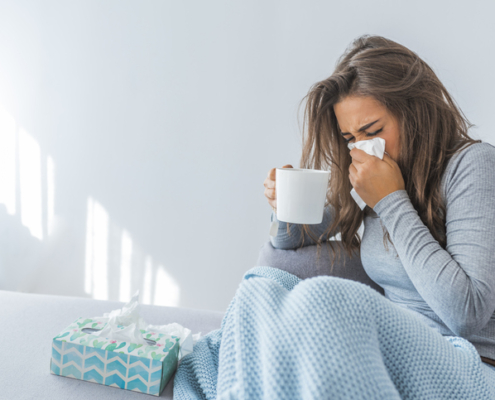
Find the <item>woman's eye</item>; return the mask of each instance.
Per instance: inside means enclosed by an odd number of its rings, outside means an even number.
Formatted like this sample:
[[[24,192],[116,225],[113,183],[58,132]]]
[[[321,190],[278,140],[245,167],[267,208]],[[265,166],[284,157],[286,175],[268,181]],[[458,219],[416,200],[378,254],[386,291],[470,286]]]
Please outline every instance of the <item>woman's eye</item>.
[[[371,133],[367,133],[366,136],[369,137],[374,136],[381,132],[384,129],[382,128],[376,131]],[[345,143],[349,143],[353,138],[354,140],[354,137],[349,138],[351,139],[344,139]]]

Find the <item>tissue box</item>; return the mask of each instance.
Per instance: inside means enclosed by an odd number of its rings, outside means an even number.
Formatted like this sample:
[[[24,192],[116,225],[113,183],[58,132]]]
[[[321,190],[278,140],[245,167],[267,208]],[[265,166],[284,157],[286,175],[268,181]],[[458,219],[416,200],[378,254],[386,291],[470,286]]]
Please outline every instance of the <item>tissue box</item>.
[[[63,376],[158,396],[162,391],[177,367],[180,343],[180,338],[150,331],[141,330],[143,337],[150,345],[145,345],[106,339],[90,334],[97,329],[102,329],[107,324],[95,318],[90,319],[78,318],[52,340],[52,355],[50,365],[50,370],[52,374]]]

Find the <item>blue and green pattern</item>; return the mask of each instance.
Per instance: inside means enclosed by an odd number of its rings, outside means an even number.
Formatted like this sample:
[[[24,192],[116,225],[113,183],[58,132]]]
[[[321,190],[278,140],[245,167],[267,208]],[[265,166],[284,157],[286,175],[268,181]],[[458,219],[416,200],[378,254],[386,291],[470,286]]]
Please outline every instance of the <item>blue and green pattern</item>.
[[[174,336],[169,337],[161,333],[141,331],[146,338],[155,341],[154,345],[144,345],[113,340],[109,341],[91,334],[82,332],[83,328],[103,329],[106,323],[96,319],[87,319],[79,318],[53,339],[50,369],[52,374],[74,378],[153,395],[159,396],[177,367],[179,350],[179,338]]]

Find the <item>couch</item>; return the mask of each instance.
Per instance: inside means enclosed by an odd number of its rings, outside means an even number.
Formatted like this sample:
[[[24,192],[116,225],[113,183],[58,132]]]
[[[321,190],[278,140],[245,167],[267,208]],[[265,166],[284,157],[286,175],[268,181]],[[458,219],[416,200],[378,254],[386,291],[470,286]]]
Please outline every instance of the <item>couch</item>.
[[[361,282],[373,288],[383,295],[383,289],[370,279],[363,267],[359,256],[355,253],[352,258],[346,254],[342,246],[340,241],[333,241],[333,245],[335,249],[338,247],[342,250],[342,257],[340,261],[336,261],[332,270],[331,265],[332,255],[328,249],[332,250],[326,242],[320,248],[319,260],[317,257],[317,252],[316,245],[311,245],[293,250],[287,250],[277,249],[273,247],[270,240],[261,247],[256,265],[261,266],[270,266],[276,268],[282,269],[303,279],[309,278],[322,275],[335,276],[356,281]]]
[[[123,303],[71,297],[0,291],[1,316],[0,335],[2,354],[0,358],[0,399],[38,399],[61,400],[69,399],[79,400],[111,398],[126,399],[145,399],[144,394],[50,374],[51,340],[79,316],[93,317],[122,307]],[[335,264],[332,271],[330,267],[330,255],[325,247],[321,248],[320,258],[317,263],[316,246],[308,246],[294,250],[285,250],[275,249],[269,240],[260,249],[256,265],[279,268],[305,279],[321,275],[330,275],[359,281],[368,285],[383,294],[383,290],[367,276],[358,256],[350,257],[344,255],[345,260]],[[154,324],[164,324],[176,322],[192,330],[193,333],[201,332],[203,336],[213,330],[220,328],[223,316],[223,312],[172,307],[141,305],[140,312],[145,321]],[[173,375],[160,397],[167,399],[173,399]],[[340,247],[340,242],[336,241],[335,245]]]

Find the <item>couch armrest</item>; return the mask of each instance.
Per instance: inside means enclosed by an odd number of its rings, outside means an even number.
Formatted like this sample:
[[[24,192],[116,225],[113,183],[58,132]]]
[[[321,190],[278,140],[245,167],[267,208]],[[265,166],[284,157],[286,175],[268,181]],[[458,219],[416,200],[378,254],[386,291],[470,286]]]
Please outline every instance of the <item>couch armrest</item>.
[[[299,277],[305,279],[321,275],[334,276],[357,281],[368,285],[382,294],[384,293],[382,288],[369,278],[362,265],[360,258],[356,255],[351,258],[344,252],[340,241],[332,241],[334,248],[340,246],[343,250],[340,262],[336,259],[333,269],[331,271],[331,261],[333,256],[329,244],[323,243],[320,252],[320,256],[317,263],[317,245],[311,245],[292,250],[275,249],[269,240],[261,247],[256,266],[269,266],[275,268],[281,269]]]

